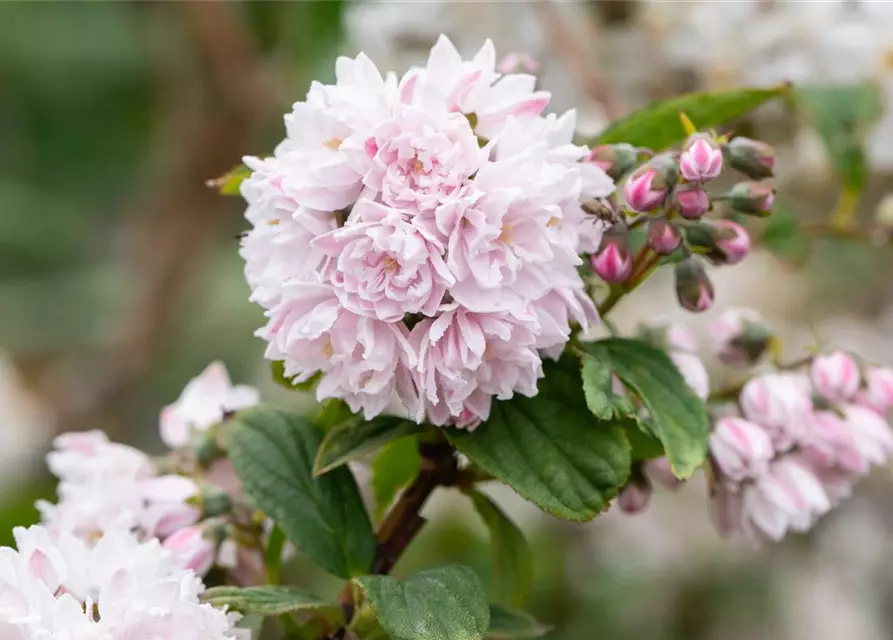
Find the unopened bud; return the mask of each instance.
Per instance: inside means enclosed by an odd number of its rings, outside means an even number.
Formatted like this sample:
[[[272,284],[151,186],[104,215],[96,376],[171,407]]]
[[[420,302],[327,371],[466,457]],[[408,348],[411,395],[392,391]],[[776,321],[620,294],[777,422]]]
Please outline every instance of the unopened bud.
[[[774,203],[774,190],[769,186],[759,182],[748,181],[736,184],[727,195],[733,210],[745,214],[765,217],[770,214]]]
[[[842,351],[837,351],[831,354],[816,356],[813,360],[810,371],[811,379],[815,390],[826,400],[833,403],[843,402],[852,398],[858,390],[860,385],[860,375],[858,363],[850,354]]]
[[[616,181],[635,167],[638,161],[638,150],[630,144],[622,143],[613,145],[603,145],[592,148],[584,160],[594,164],[603,170],[609,176]]]
[[[225,456],[225,451],[220,445],[217,438],[217,429],[213,427],[205,430],[193,430],[190,436],[189,446],[198,462],[203,468],[207,468],[215,461]]]
[[[751,240],[747,231],[740,225],[729,220],[718,220],[713,223],[716,229],[715,238],[715,244],[718,250],[722,255],[724,264],[735,264],[739,262],[750,252],[751,246]]]
[[[893,368],[878,366],[872,366],[867,368],[865,372],[866,388],[860,395],[860,403],[871,408],[883,416],[891,406],[893,408]]]
[[[635,514],[644,510],[650,500],[652,489],[650,484],[643,474],[640,466],[636,465],[633,469],[630,479],[620,492],[618,499],[618,506],[624,513],[631,514]]]
[[[745,229],[736,223],[724,220],[710,222],[690,223],[685,226],[685,232],[689,245],[697,249],[714,265],[725,265],[737,263],[746,256],[751,246],[750,238]]]
[[[718,359],[727,364],[737,366],[746,366],[756,363],[768,348],[773,336],[772,330],[760,314],[752,309],[740,308],[730,308],[722,314],[710,327],[710,334]]]
[[[707,310],[712,306],[714,298],[714,288],[707,275],[701,260],[693,255],[675,265],[675,273],[676,293],[680,306],[689,311],[696,312],[702,312]]]
[[[204,575],[213,567],[219,541],[215,539],[216,527],[210,529],[204,525],[200,524],[181,529],[165,539],[162,546],[171,553],[173,560],[178,567],[194,571],[199,577]]]
[[[648,212],[656,209],[663,205],[676,181],[676,165],[670,157],[663,155],[654,158],[639,168],[628,178],[624,188],[624,194],[627,205],[632,209],[638,212]]]
[[[202,489],[201,496],[201,504],[202,514],[205,518],[217,516],[229,513],[232,509],[232,500],[227,492],[221,488],[209,485],[205,485]]]
[[[697,133],[687,139],[679,159],[679,168],[682,175],[687,181],[701,183],[714,179],[721,173],[723,165],[723,153],[716,141],[709,134]]]
[[[627,228],[616,225],[603,234],[601,244],[597,253],[591,256],[591,264],[598,276],[608,283],[616,283],[625,281],[630,275],[632,267],[632,257],[629,249]]]
[[[763,427],[742,418],[731,416],[719,418],[709,438],[709,445],[711,458],[720,475],[733,481],[739,482],[749,478],[755,478],[766,472],[768,465],[775,453],[771,437]]]
[[[743,137],[736,137],[723,147],[725,159],[729,166],[755,180],[772,177],[776,159],[776,152],[773,147],[763,142]]]
[[[650,248],[658,255],[665,256],[672,254],[677,250],[681,242],[681,236],[674,224],[664,219],[657,219],[649,221],[647,229],[647,241]]]
[[[673,472],[669,460],[665,457],[661,457],[648,460],[644,463],[644,470],[649,479],[660,484],[668,489],[675,490],[679,488],[684,482],[677,478]]]
[[[709,194],[702,188],[696,185],[680,185],[675,191],[673,196],[675,209],[679,212],[681,216],[687,219],[699,219],[709,210],[710,204]]]

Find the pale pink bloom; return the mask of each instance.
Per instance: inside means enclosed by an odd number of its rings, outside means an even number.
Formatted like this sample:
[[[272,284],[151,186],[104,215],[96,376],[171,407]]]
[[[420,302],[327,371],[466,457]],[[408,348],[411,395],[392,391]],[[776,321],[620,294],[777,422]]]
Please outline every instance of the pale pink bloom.
[[[366,417],[370,419],[382,411],[396,392],[411,414],[416,407],[417,401],[409,369],[415,366],[416,358],[408,340],[408,331],[402,323],[389,324],[375,319],[359,316],[344,309],[331,286],[296,283],[286,289],[285,301],[269,314],[269,323],[257,333],[268,341],[266,357],[272,360],[283,360],[286,376],[294,376],[297,382],[305,381],[320,371],[323,375],[316,388],[317,399],[342,398],[355,412],[362,409]]]
[[[802,450],[804,456],[814,468],[824,469],[839,468],[849,473],[862,474],[867,473],[870,464],[857,445],[854,435],[856,431],[847,422],[832,411],[817,411],[813,416],[809,429],[804,437]]]
[[[723,484],[719,487],[715,496],[714,511],[718,530],[723,534],[738,533],[755,539],[765,538],[778,541],[789,531],[805,532],[812,526],[816,519],[830,510],[831,504],[820,480],[806,464],[792,456],[786,456],[770,464],[769,470],[753,480],[740,485]]]
[[[693,353],[681,351],[670,351],[669,356],[680,372],[688,385],[700,399],[705,400],[709,397],[709,377],[706,369],[703,363],[699,357]]]
[[[457,282],[441,256],[442,248],[431,242],[396,210],[364,199],[357,203],[353,212],[363,221],[339,229],[318,237],[313,244],[328,257],[321,271],[325,281],[331,283],[342,305],[349,311],[388,322],[401,321],[406,314],[422,313],[428,316],[434,315],[448,287]]]
[[[750,363],[750,355],[740,346],[739,341],[745,338],[750,325],[764,326],[766,322],[760,313],[752,309],[735,307],[727,309],[709,326],[709,334],[718,358],[727,364],[740,365]]]
[[[232,384],[225,366],[220,362],[212,362],[202,373],[187,384],[177,401],[162,410],[160,418],[160,429],[162,440],[173,449],[188,444],[192,431],[203,431],[221,422],[227,414],[255,405],[259,402],[259,393],[254,387]]]
[[[753,378],[745,384],[739,399],[745,415],[748,419],[766,428],[778,449],[784,450],[801,440],[808,430],[812,413],[812,402],[808,392],[808,380],[796,374],[784,373],[770,373]]]
[[[571,334],[571,321],[575,322],[584,330],[598,322],[598,313],[594,303],[582,289],[577,287],[563,287],[553,289],[549,294],[530,304],[539,321],[539,332],[536,339],[536,347],[547,357],[558,360]]]
[[[499,360],[509,360],[509,347],[518,349],[514,359],[539,366],[539,353],[557,357],[570,334],[572,321],[585,327],[597,319],[578,269],[582,255],[598,248],[605,222],[583,210],[581,203],[611,195],[615,184],[596,164],[583,162],[589,148],[574,144],[575,113],[541,116],[550,94],[536,91],[533,75],[497,73],[494,46],[489,42],[470,60],[463,60],[448,39],[440,38],[424,67],[412,69],[401,78],[383,74],[364,56],[338,59],[335,85],[315,84],[287,118],[287,136],[270,159],[246,159],[255,174],[241,187],[250,207],[245,215],[254,227],[241,242],[252,299],[264,307],[269,322],[257,334],[268,342],[266,357],[285,361],[286,374],[304,382],[317,372],[324,374],[317,388],[318,398],[338,397],[371,418],[399,399],[411,416],[419,417],[418,347],[408,343],[407,313],[436,320],[452,310],[507,319],[520,326]],[[455,400],[434,403],[442,422],[475,423],[488,409],[491,395],[504,392],[475,365],[452,372],[463,380],[473,380],[468,402]]]
[[[845,424],[855,443],[856,448],[859,452],[870,464],[883,465],[893,453],[893,433],[883,417],[870,409],[856,404],[846,404],[841,407],[844,417]]]
[[[780,540],[787,530],[805,532],[812,526],[816,518],[830,511],[830,502],[818,478],[801,461],[789,456],[772,463],[769,472],[744,489],[744,510],[750,525],[773,540]]]
[[[94,546],[67,535],[52,537],[40,526],[14,529],[17,548],[0,548],[0,595],[4,603],[0,610],[0,627],[4,640],[47,638],[64,638],[68,640],[109,640],[147,638],[176,638],[180,640],[233,640],[246,637],[233,627],[238,617],[198,601],[204,585],[193,572],[178,568],[156,540],[141,543],[126,532],[110,532]]]
[[[528,53],[518,52],[511,52],[501,57],[497,64],[497,70],[501,73],[506,74],[523,71],[528,73],[535,74],[539,71],[540,66],[538,61]]]
[[[860,395],[860,401],[882,415],[886,414],[887,410],[893,405],[893,369],[879,366],[869,366],[865,372],[866,389]]]
[[[214,564],[218,545],[206,535],[202,526],[196,525],[181,529],[164,540],[163,547],[171,552],[175,565],[193,571],[198,575],[202,576],[206,574]]]
[[[719,419],[709,437],[709,446],[712,459],[724,478],[737,482],[750,478],[756,478],[766,472],[770,462],[775,454],[771,439],[765,430],[758,425],[744,419],[732,416],[727,416]]]
[[[714,179],[721,173],[723,165],[723,157],[721,147],[706,134],[695,134],[686,142],[679,159],[680,172],[685,179],[694,182],[703,182]]]
[[[537,380],[542,374],[541,360],[536,351],[535,318],[518,318],[507,314],[474,314],[454,304],[444,309],[438,319],[421,321],[413,330],[413,343],[418,345],[419,360],[416,372],[417,382],[429,420],[435,424],[454,424],[460,427],[473,428],[489,416],[492,399],[510,399],[516,392],[528,396],[536,395]]]
[[[432,209],[467,182],[487,158],[487,152],[481,148],[466,116],[460,113],[438,112],[407,105],[396,106],[392,117],[377,126],[370,136],[363,133],[347,139],[342,146],[368,189],[366,196],[379,192],[384,203],[397,208],[420,210]]]
[[[47,458],[51,471],[61,479],[58,488],[59,503],[53,504],[43,501],[36,503],[43,521],[54,534],[67,532],[87,540],[94,540],[105,532],[118,529],[130,530],[142,538],[168,535],[181,527],[196,523],[200,510],[187,502],[199,492],[196,483],[191,479],[175,475],[158,476],[154,465],[144,453],[127,446],[110,442],[100,431],[62,434],[54,442],[56,449],[48,454]]]
[[[831,354],[815,356],[810,369],[811,379],[815,389],[823,398],[833,403],[842,402],[850,399],[856,394],[860,384],[860,376],[858,364],[851,355],[842,351],[837,351]]]
[[[502,127],[509,117],[531,120],[539,117],[550,101],[550,93],[535,90],[536,79],[533,75],[517,74],[500,75],[496,71],[496,56],[493,44],[489,39],[471,61],[464,61],[450,40],[441,35],[429,56],[427,64],[423,69],[412,70],[401,80],[400,97],[404,102],[419,103],[436,100],[440,104],[445,104],[449,110],[467,114],[475,114],[476,120],[475,133],[486,139],[494,139],[502,133]]]

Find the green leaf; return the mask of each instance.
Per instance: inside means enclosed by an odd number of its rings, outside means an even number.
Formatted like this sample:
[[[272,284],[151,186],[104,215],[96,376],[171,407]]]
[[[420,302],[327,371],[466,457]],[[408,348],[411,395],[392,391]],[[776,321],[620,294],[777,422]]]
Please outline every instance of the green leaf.
[[[589,145],[626,143],[659,151],[682,141],[688,137],[680,119],[680,112],[684,112],[699,129],[713,128],[744,115],[770,100],[787,94],[790,90],[787,85],[766,89],[741,89],[702,93],[692,93],[652,104],[616,121],[589,143]]]
[[[498,605],[490,605],[490,627],[486,637],[489,640],[531,640],[544,636],[550,628],[542,624],[525,612],[514,611]]]
[[[264,555],[265,566],[267,570],[267,581],[272,584],[277,584],[279,580],[283,551],[285,547],[286,538],[284,533],[278,525],[274,525],[269,534],[267,544]]]
[[[638,462],[660,457],[666,454],[664,447],[659,438],[654,435],[655,428],[641,421],[628,420],[624,424],[625,430],[631,449],[631,457],[634,462]]]
[[[312,477],[312,465],[320,440],[320,433],[311,423],[293,413],[267,406],[260,405],[238,413],[234,419],[229,437],[229,456],[247,492],[261,509],[280,527],[296,547],[329,572],[345,578],[369,571],[376,543],[370,523],[354,479],[349,469],[340,469],[321,478]]]
[[[664,352],[640,340],[614,338],[605,340],[580,344],[581,349],[595,357],[609,363],[612,370],[618,375],[625,385],[636,393],[648,409],[658,438],[663,444],[674,474],[680,478],[688,478],[705,462],[709,424],[705,405],[688,386],[678,369]]]
[[[845,189],[857,194],[863,189],[867,174],[867,163],[864,147],[864,140],[870,128],[883,114],[883,105],[878,85],[869,83],[852,85],[834,86],[798,86],[794,93],[797,103],[803,110],[824,141],[832,161]]]
[[[474,489],[467,493],[472,500],[475,508],[489,530],[493,552],[493,567],[495,599],[501,603],[511,606],[518,606],[522,605],[531,587],[533,578],[533,559],[531,551],[521,531],[489,497]]]
[[[811,248],[810,238],[806,234],[799,221],[792,211],[781,203],[776,203],[771,216],[766,219],[760,237],[760,243],[777,256],[796,265],[801,265],[808,259]]]
[[[616,494],[626,481],[630,470],[630,451],[622,427],[614,422],[596,420],[587,408],[578,365],[574,358],[557,363],[544,363],[545,377],[539,381],[539,394],[532,398],[517,396],[510,400],[494,402],[489,419],[472,432],[449,428],[446,434],[451,443],[479,467],[510,486],[523,497],[556,516],[577,521],[586,521],[596,516]]]
[[[471,569],[457,565],[447,565],[419,573],[404,581],[387,576],[365,576],[354,580],[362,588],[383,629],[397,640],[481,640],[489,627],[489,609],[481,582]]]
[[[240,164],[218,178],[207,181],[208,186],[217,189],[221,195],[230,196],[236,196],[240,195],[240,187],[242,182],[252,174],[252,170],[243,164]]]
[[[293,586],[269,585],[243,588],[231,586],[219,586],[208,589],[201,596],[203,601],[217,607],[226,606],[241,613],[258,614],[265,616],[276,616],[286,614],[309,614],[323,617],[337,625],[344,625],[344,617],[340,606],[323,601],[313,595]]]
[[[588,408],[598,418],[602,420],[620,419],[625,417],[636,416],[635,408],[629,399],[615,393],[613,389],[612,378],[613,371],[607,361],[584,354],[581,358],[581,371],[584,394]]]
[[[383,445],[395,439],[424,432],[425,427],[408,420],[391,416],[380,416],[370,421],[364,422],[347,421],[348,423],[334,428],[326,434],[317,454],[314,466],[314,475],[322,475],[351,461],[374,452]]]
[[[279,385],[289,390],[308,391],[312,390],[322,376],[322,372],[318,372],[306,381],[297,383],[293,382],[293,377],[285,376],[284,361],[271,361],[271,371],[274,381]]]
[[[359,424],[362,420],[362,416],[353,413],[348,406],[343,400],[335,398],[329,398],[322,403],[320,410],[316,416],[314,422],[321,430],[328,431],[336,427],[343,426],[349,424]]]
[[[393,441],[385,445],[376,456],[372,464],[372,486],[375,504],[375,520],[380,520],[387,510],[400,490],[410,485],[418,476],[421,466],[421,456],[418,449],[418,440],[413,437],[404,437]]]

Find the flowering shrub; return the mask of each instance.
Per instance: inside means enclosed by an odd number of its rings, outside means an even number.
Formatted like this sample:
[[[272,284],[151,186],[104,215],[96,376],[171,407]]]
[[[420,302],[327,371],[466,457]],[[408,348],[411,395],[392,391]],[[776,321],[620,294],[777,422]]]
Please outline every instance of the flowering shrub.
[[[59,435],[47,464],[59,480],[57,504],[40,502],[41,525],[16,530],[17,549],[3,549],[0,565],[0,626],[4,638],[241,638],[240,613],[278,616],[289,638],[538,638],[545,629],[519,610],[529,585],[530,552],[519,529],[477,485],[497,480],[555,517],[587,522],[613,505],[630,514],[646,509],[654,482],[676,489],[701,468],[708,477],[717,529],[756,541],[779,540],[790,531],[803,532],[850,493],[855,482],[893,454],[886,414],[893,404],[893,371],[839,349],[786,361],[770,326],[753,310],[729,309],[708,332],[718,361],[747,372],[732,388],[713,388],[693,334],[683,325],[655,319],[625,337],[607,320],[612,337],[597,339],[591,330],[658,268],[673,268],[679,305],[692,312],[706,311],[715,301],[709,270],[741,263],[752,250],[753,219],[771,215],[775,153],[766,143],[694,127],[713,127],[791,91],[788,87],[685,96],[627,116],[586,145],[574,140],[574,113],[544,115],[550,95],[536,88],[536,62],[518,53],[498,63],[491,43],[465,61],[446,38],[439,39],[424,67],[384,76],[366,56],[338,59],[335,85],[315,84],[286,117],[286,138],[269,158],[245,158],[248,168],[223,179],[227,190],[242,189],[251,226],[240,245],[252,300],[265,309],[267,321],[258,331],[277,381],[290,389],[314,390],[322,411],[312,419],[261,403],[256,389],[232,384],[223,364],[211,364],[159,415],[160,438],[171,450],[157,460],[94,431]],[[388,575],[425,522],[418,512],[437,487],[454,487],[469,497],[500,545],[493,594],[464,566],[437,567],[400,581]],[[346,582],[336,603],[279,583],[281,563],[297,551]],[[348,463],[373,458],[375,511],[384,518],[375,529]],[[746,179],[721,192],[716,179],[738,173]]]

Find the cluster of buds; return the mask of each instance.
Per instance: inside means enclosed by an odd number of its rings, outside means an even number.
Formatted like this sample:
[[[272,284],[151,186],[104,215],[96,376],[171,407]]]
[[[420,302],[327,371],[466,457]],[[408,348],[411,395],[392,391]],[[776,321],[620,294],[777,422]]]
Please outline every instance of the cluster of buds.
[[[856,480],[868,473],[872,465],[882,465],[893,452],[893,435],[884,417],[893,405],[893,370],[875,366],[861,367],[852,355],[839,351],[813,358],[808,371],[778,372],[759,375],[745,384],[738,399],[740,415],[726,415],[717,420],[709,440],[711,463],[715,480],[714,501],[717,525],[721,532],[778,540],[788,531],[806,531],[820,517],[849,495]]]
[[[774,192],[770,185],[758,181],[772,176],[775,162],[775,151],[765,143],[741,137],[728,141],[711,133],[697,132],[690,136],[679,151],[657,154],[625,144],[599,146],[592,149],[587,159],[617,180],[628,174],[623,191],[625,205],[632,219],[625,215],[616,215],[613,220],[614,227],[608,231],[592,260],[594,271],[608,283],[621,283],[640,275],[634,272],[627,229],[644,225],[646,249],[663,258],[681,251],[686,255],[676,266],[676,290],[681,307],[695,312],[706,310],[713,303],[713,289],[703,264],[704,259],[715,265],[733,265],[744,259],[751,249],[751,239],[743,226],[729,219],[706,220],[704,215],[713,210],[715,202],[727,202],[733,213],[762,217],[770,214],[774,201]],[[728,168],[742,172],[749,180],[734,185],[726,194],[712,195],[706,187]],[[644,156],[650,158],[636,169],[639,158]]]

